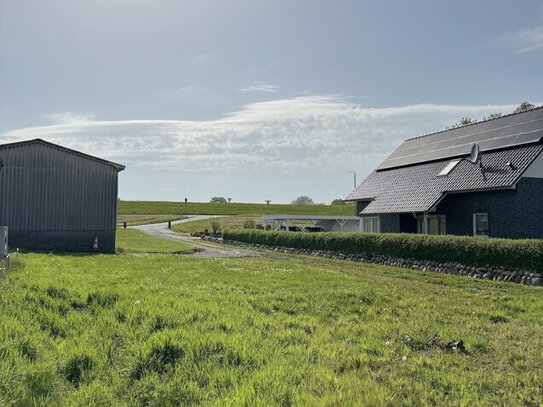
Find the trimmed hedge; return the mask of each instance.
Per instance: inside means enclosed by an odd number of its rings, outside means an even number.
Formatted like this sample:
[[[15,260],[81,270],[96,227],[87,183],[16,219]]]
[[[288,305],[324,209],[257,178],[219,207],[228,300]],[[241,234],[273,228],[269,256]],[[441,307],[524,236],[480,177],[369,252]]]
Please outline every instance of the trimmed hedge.
[[[487,266],[519,269],[526,269],[539,272],[543,272],[543,240],[534,239],[516,240],[491,238],[483,239],[466,236],[445,236],[402,234],[344,233],[311,233],[279,232],[255,230],[228,229],[223,234],[223,239],[236,241],[299,249],[340,251],[347,253],[357,253],[369,255],[377,255],[408,259],[433,261],[442,263],[453,262],[476,266]]]

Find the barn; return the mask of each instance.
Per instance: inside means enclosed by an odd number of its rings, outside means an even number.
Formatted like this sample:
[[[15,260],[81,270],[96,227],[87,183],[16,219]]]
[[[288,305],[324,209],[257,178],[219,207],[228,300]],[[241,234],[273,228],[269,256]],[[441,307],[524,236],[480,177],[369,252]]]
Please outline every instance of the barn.
[[[470,235],[478,237],[523,238],[543,238],[543,107],[529,110],[409,139],[402,144],[356,187],[345,199],[356,203],[356,215],[363,218],[362,231],[382,233],[412,233]]]
[[[9,244],[11,248],[21,248],[33,250],[52,250],[82,252],[114,252],[117,213],[118,175],[125,167],[119,164],[95,157],[39,139],[0,145],[0,225],[9,227]]]

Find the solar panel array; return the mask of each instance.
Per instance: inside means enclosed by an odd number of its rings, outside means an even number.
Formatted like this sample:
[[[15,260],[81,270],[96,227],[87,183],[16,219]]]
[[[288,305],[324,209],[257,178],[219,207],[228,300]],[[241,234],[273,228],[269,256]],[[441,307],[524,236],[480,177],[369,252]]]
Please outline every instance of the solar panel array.
[[[407,140],[377,167],[377,171],[431,161],[468,155],[473,144],[478,143],[482,152],[539,142],[543,140],[543,108],[538,108],[526,112],[509,115],[496,119]]]

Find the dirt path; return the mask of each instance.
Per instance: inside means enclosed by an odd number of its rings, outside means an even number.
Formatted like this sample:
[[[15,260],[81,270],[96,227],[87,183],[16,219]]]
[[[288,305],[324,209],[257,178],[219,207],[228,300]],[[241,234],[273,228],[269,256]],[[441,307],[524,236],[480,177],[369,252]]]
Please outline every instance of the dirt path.
[[[263,257],[262,253],[257,251],[244,249],[224,247],[204,242],[201,239],[192,237],[190,235],[176,232],[168,228],[167,222],[163,223],[133,226],[131,228],[137,229],[152,236],[165,239],[186,243],[200,250],[192,255],[197,257],[216,258],[256,257]],[[187,222],[201,220],[217,217],[216,215],[190,215],[185,219],[172,222],[172,225]]]

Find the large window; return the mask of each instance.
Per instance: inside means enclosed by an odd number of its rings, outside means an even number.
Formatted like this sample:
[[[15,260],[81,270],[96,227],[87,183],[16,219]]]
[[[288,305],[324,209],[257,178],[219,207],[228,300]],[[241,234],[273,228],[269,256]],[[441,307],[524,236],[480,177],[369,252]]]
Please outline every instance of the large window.
[[[446,235],[446,215],[427,215],[428,225],[428,234],[435,235]],[[424,233],[424,216],[417,216],[417,233]]]
[[[380,231],[379,218],[378,216],[373,216],[371,217],[363,217],[363,231],[366,232],[375,233],[379,233]]]
[[[474,236],[479,237],[489,237],[489,230],[488,213],[473,213],[473,232]]]

